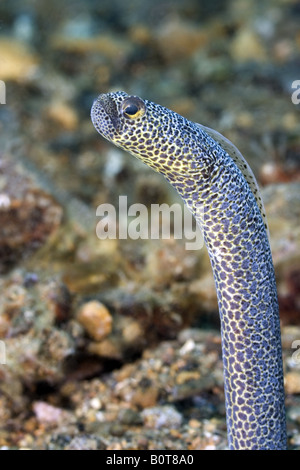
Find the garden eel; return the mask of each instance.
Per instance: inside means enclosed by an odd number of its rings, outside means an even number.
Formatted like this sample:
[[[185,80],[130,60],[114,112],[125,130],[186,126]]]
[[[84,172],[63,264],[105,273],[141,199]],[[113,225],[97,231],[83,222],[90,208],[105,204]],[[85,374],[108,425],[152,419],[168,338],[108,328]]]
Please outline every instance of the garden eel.
[[[202,231],[211,262],[216,287],[220,317],[228,441],[230,449],[273,450],[286,450],[286,433],[281,340],[277,291],[264,207],[255,178],[249,166],[236,147],[218,132],[195,123],[160,105],[120,91],[100,95],[93,105],[91,115],[93,125],[102,136],[117,146],[129,152],[166,178],[180,195],[194,216]]]

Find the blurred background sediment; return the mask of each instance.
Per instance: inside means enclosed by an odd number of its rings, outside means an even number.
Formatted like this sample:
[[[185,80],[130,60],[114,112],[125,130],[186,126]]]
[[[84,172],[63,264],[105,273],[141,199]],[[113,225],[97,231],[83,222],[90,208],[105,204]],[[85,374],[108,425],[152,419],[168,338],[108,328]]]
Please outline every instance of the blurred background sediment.
[[[295,0],[174,0],[126,0],[52,0],[0,1],[0,78],[2,85],[0,103],[0,338],[5,354],[0,365],[0,448],[193,449],[226,449],[226,435],[221,350],[216,295],[209,260],[205,249],[193,253],[185,250],[183,240],[99,240],[96,236],[96,208],[103,203],[118,205],[119,195],[128,195],[128,205],[137,202],[145,204],[181,202],[163,178],[103,140],[91,125],[90,108],[98,94],[119,89],[159,103],[194,121],[217,130],[234,142],[252,167],[260,185],[268,216],[281,312],[290,448],[300,448],[300,361],[295,361],[295,341],[300,340],[300,87],[294,82],[300,79],[300,3]]]

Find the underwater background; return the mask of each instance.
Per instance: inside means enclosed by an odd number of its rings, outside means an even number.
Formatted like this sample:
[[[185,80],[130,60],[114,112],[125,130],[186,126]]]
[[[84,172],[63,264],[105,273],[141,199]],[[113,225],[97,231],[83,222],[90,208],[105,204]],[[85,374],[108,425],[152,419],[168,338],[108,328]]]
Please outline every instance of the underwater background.
[[[119,196],[126,196],[130,204],[183,204],[174,191],[160,176],[99,137],[90,120],[91,105],[100,93],[119,90],[157,102],[192,120],[221,132],[238,147],[257,176],[266,208],[279,297],[284,359],[289,448],[300,449],[300,158],[300,3],[294,0],[220,0],[150,1],[13,0],[0,3],[0,449],[20,448],[41,449],[227,449],[220,333],[217,300],[209,259],[205,248],[195,251],[185,250],[185,239],[99,239],[96,234],[98,205],[111,203],[116,209],[116,225],[128,223],[126,211],[119,214]]]

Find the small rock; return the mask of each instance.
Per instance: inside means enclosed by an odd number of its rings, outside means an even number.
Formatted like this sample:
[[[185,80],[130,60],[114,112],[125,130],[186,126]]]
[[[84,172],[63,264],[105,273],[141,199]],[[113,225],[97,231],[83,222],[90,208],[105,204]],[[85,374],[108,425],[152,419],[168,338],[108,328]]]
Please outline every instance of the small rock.
[[[93,409],[97,410],[101,409],[102,405],[102,404],[99,398],[97,397],[95,397],[90,400],[90,405]]]
[[[112,317],[110,313],[106,307],[101,303],[97,301],[91,301],[84,304],[80,309],[77,316],[77,319],[81,324],[90,336],[92,338],[97,341],[100,341],[110,334],[112,330]]]
[[[194,340],[190,338],[189,338],[180,349],[180,355],[184,355],[190,353],[195,347],[196,346]]]
[[[296,131],[299,122],[298,115],[294,112],[288,112],[282,115],[282,122],[283,126],[286,131],[291,132]]]
[[[74,131],[78,126],[78,116],[74,108],[67,104],[66,103],[54,101],[47,109],[46,112],[47,117],[54,122],[59,126],[68,131]]]
[[[134,390],[131,400],[131,404],[135,405],[144,409],[145,408],[152,407],[156,405],[159,393],[159,392],[158,388],[154,385],[149,385],[149,387],[139,387],[135,392]]]
[[[176,378],[176,383],[179,385],[185,384],[187,382],[198,380],[200,379],[200,373],[196,371],[183,371],[179,373]]]
[[[282,329],[282,345],[284,349],[288,349],[291,353],[291,351],[295,352],[298,347],[298,342],[300,339],[300,327],[295,325],[290,325],[288,326],[284,326]]]
[[[296,422],[300,423],[300,406],[293,406],[289,409],[288,413],[288,417],[292,420]]]
[[[285,386],[286,392],[292,394],[296,394],[300,393],[300,372],[298,371],[292,371],[285,374]]]
[[[166,428],[170,429],[171,428],[179,428],[182,422],[182,416],[176,409],[171,406],[163,406],[159,407],[148,408],[142,411],[142,415],[144,419],[145,426],[149,428],[155,429]]]
[[[146,45],[150,43],[151,39],[151,32],[147,26],[140,24],[141,25],[136,25],[129,30],[129,36],[132,40],[134,42],[137,44],[142,45]]]
[[[124,409],[126,410],[121,410],[119,417],[121,424],[126,425],[139,425],[143,423],[143,418],[142,420],[141,414],[134,410],[130,409]]]
[[[245,62],[253,60],[256,61],[261,61],[266,59],[266,52],[257,35],[255,32],[249,29],[241,29],[237,34],[233,40],[231,46],[231,54],[234,60],[238,62]]]
[[[117,422],[111,424],[109,431],[112,436],[120,437],[124,435],[125,431],[126,431],[124,426],[121,424]]]
[[[106,445],[102,442],[98,436],[88,435],[81,435],[83,436],[78,435],[80,436],[75,436],[71,441],[66,447],[63,448],[66,450],[104,450],[106,449]]]
[[[294,42],[289,39],[280,39],[279,41],[275,43],[273,50],[274,58],[279,62],[283,63],[290,59],[292,57],[294,50]]]
[[[122,357],[122,353],[121,344],[116,344],[116,341],[114,341],[110,338],[107,338],[102,341],[98,342],[93,342],[89,343],[88,348],[88,352],[94,355],[94,354],[103,358],[106,358],[120,360]]]
[[[62,421],[66,422],[66,419],[70,420],[71,414],[64,410],[60,408],[50,405],[47,402],[38,401],[33,404],[33,410],[35,414],[38,421],[45,423],[57,423]]]
[[[239,127],[247,129],[247,128],[251,128],[254,124],[254,122],[253,115],[250,113],[246,111],[242,111],[238,113],[236,117],[236,122],[238,123]]]
[[[201,424],[198,420],[194,419],[191,419],[188,424],[189,424],[189,427],[193,429],[199,429],[201,425]]]
[[[143,338],[143,330],[140,324],[136,321],[132,320],[133,321],[128,321],[128,324],[126,324],[123,330],[123,339],[126,344],[133,344],[137,341],[141,341]]]
[[[273,162],[269,161],[271,162],[266,162],[261,166],[259,175],[261,183],[265,185],[269,185],[273,183],[285,182],[289,182],[289,178],[283,166],[276,162]]]
[[[38,59],[22,42],[11,39],[0,38],[1,62],[1,80],[9,80],[24,81],[32,76],[36,72],[38,64]]]
[[[197,27],[197,28],[189,24],[176,20],[163,25],[157,32],[155,39],[156,39],[156,44],[159,51],[167,62],[177,61],[191,55],[194,52],[199,48],[205,45],[208,41],[208,36],[205,31]]]

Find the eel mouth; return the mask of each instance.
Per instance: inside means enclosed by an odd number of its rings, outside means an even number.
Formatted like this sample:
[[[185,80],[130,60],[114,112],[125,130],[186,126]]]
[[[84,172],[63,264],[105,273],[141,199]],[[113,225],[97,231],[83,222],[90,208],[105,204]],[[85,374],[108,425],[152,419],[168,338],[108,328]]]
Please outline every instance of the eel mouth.
[[[102,123],[103,125],[106,115],[110,120],[115,130],[118,130],[119,124],[119,119],[117,106],[114,100],[107,94],[100,94],[94,102],[91,111],[91,117],[93,124],[96,128],[102,135]]]

